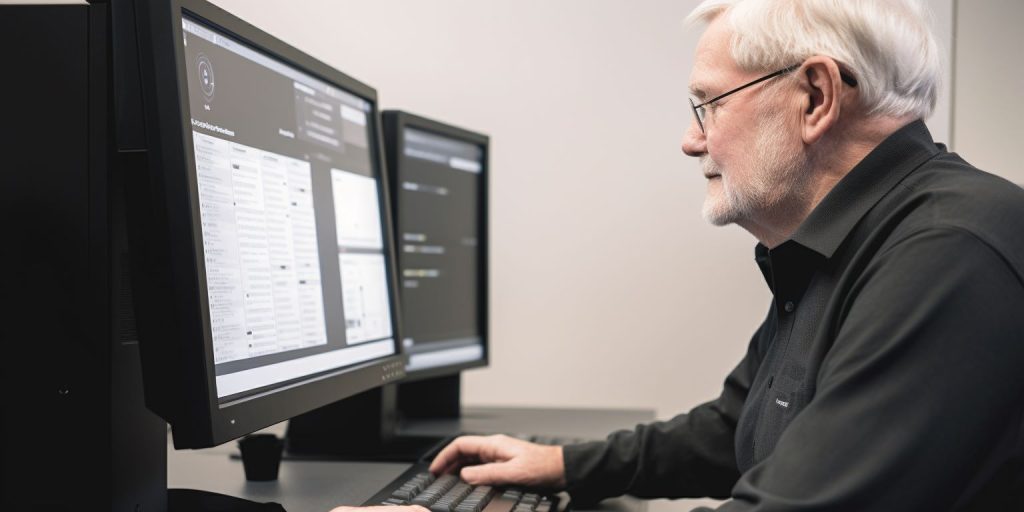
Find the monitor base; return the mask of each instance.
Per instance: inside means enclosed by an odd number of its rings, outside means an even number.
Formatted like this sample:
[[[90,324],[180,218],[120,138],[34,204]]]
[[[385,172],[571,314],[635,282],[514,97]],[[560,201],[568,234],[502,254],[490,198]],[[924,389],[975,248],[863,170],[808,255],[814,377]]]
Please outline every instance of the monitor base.
[[[285,507],[275,502],[262,503],[250,501],[245,499],[211,492],[191,489],[168,489],[168,512],[285,512]]]
[[[461,374],[455,374],[398,383],[397,406],[399,416],[404,419],[451,419],[461,417]]]

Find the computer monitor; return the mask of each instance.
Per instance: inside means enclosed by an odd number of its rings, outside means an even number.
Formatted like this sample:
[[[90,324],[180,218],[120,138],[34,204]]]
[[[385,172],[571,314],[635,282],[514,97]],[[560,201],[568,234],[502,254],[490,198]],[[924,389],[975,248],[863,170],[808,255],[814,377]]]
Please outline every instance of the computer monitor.
[[[213,446],[404,376],[405,357],[401,356],[396,274],[387,190],[378,126],[376,91],[210,4],[199,0],[139,2],[143,88],[147,112],[148,173],[136,178],[129,194],[130,231],[135,270],[141,353],[147,406],[171,424],[176,448]]]
[[[380,460],[415,460],[448,437],[405,433],[402,419],[453,418],[460,416],[461,370],[488,365],[488,214],[488,136],[402,111],[385,111],[382,117],[390,183],[401,289],[403,348],[409,355],[408,377],[397,384],[375,389],[293,419],[288,427],[288,446],[290,455]],[[355,424],[348,419],[354,416],[365,420]]]
[[[403,345],[409,355],[408,376],[398,388],[399,406],[407,416],[458,415],[458,371],[488,365],[488,156],[489,138],[484,135],[403,111],[384,111],[383,122],[393,201],[393,216],[399,263]]]

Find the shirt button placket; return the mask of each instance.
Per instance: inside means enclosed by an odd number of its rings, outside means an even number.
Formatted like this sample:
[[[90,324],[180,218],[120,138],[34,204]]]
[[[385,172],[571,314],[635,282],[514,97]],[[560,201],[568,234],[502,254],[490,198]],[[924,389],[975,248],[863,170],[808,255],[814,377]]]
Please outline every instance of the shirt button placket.
[[[796,306],[794,302],[792,301],[786,301],[784,304],[783,308],[786,313],[791,313],[795,310]]]

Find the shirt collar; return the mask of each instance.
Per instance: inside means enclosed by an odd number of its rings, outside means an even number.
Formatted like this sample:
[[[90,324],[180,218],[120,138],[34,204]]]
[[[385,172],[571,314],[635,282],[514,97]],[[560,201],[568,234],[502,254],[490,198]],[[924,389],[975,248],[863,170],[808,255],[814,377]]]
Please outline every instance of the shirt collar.
[[[818,253],[826,258],[831,258],[863,216],[912,171],[946,148],[935,143],[923,121],[917,120],[901,128],[889,136],[867,155],[842,179],[833,188],[797,229],[791,240]]]

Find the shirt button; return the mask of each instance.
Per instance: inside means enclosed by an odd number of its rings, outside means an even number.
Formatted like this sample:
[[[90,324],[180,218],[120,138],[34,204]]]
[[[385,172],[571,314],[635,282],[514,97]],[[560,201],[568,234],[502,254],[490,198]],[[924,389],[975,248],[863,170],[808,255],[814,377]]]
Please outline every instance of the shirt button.
[[[790,313],[794,311],[795,309],[795,303],[792,301],[786,301],[784,305],[784,308],[785,312]]]

